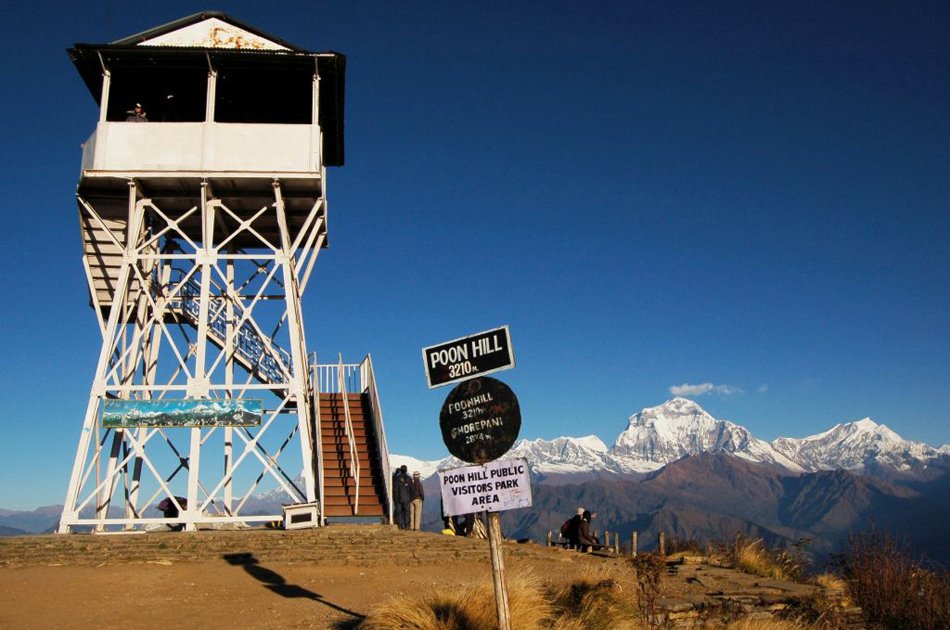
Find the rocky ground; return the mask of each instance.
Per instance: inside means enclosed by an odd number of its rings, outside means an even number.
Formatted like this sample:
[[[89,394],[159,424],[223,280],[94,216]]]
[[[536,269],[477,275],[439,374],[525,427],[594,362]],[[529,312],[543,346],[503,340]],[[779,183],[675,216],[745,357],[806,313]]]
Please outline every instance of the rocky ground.
[[[313,530],[277,530],[177,532],[113,535],[81,534],[0,538],[0,628],[208,628],[349,628],[377,604],[394,595],[456,590],[491,574],[488,541],[420,532],[401,532],[390,526],[339,525]],[[696,617],[698,611],[727,602],[732,610],[764,615],[810,594],[814,587],[755,578],[732,570],[699,563],[685,563],[669,568],[663,580],[661,604],[674,619]],[[536,545],[505,542],[504,559],[507,572],[532,572],[554,586],[584,575],[614,577],[634,592],[632,568],[627,558],[598,556]]]

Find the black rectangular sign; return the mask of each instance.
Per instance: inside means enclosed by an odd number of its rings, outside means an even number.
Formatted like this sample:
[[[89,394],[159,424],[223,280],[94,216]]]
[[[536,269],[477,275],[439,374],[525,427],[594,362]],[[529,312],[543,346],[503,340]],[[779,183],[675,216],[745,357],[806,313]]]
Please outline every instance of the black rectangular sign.
[[[451,383],[488,374],[497,371],[513,368],[515,363],[508,326],[502,327],[446,342],[422,349],[428,386],[430,389]]]

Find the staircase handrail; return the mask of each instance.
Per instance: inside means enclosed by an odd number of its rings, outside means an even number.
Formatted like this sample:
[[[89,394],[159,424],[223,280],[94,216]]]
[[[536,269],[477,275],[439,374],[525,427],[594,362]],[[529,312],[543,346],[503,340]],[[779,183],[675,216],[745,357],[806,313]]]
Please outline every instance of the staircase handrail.
[[[249,363],[252,370],[257,372],[268,383],[279,383],[285,380],[282,368],[291,364],[291,354],[266,337],[262,337],[248,322],[244,322],[238,331],[234,346],[235,352]],[[190,277],[181,288],[179,292],[183,312],[196,324],[199,319],[199,308],[200,284],[194,277]],[[214,313],[207,327],[217,341],[222,343],[226,342],[227,322],[223,309]],[[279,356],[280,361],[266,351],[268,348]]]
[[[353,513],[358,515],[359,501],[360,473],[360,468],[355,438],[346,387],[342,354],[340,354],[338,364],[338,384],[343,405],[346,431],[350,455],[350,475],[355,479],[355,496]]]
[[[392,524],[393,515],[392,482],[388,445],[386,440],[383,419],[372,362],[371,355],[367,354],[360,366],[360,374],[362,390],[368,394],[372,415],[372,419],[378,454],[381,463],[383,483],[385,489],[389,523]]]
[[[320,392],[318,370],[317,354],[313,351],[311,365],[311,382],[313,418],[313,440],[316,451],[317,473],[317,496],[319,503],[319,521],[321,526],[325,524],[325,499],[324,494],[325,490],[323,458],[322,429],[322,421],[320,407]]]

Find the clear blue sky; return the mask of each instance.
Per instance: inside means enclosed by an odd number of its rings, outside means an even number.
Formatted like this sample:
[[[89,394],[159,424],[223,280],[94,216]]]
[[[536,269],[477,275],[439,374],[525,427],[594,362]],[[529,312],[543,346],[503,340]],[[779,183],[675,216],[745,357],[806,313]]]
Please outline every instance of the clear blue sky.
[[[346,167],[330,170],[330,248],[322,253],[304,303],[309,343],[324,357],[357,361],[369,351],[377,368],[391,450],[430,460],[447,455],[438,432],[438,411],[449,388],[426,390],[420,348],[503,324],[510,325],[518,367],[500,374],[522,400],[522,438],[596,434],[610,444],[633,412],[671,398],[671,386],[713,384],[714,390],[694,398],[714,415],[744,424],[761,438],[802,437],[867,415],[911,439],[938,445],[950,441],[950,6],[945,2],[551,2],[219,2],[212,6],[179,1],[136,3],[93,0],[7,4],[3,21],[3,249],[8,252],[0,327],[4,340],[0,507],[21,509],[63,501],[100,341],[88,301],[75,202],[81,145],[95,125],[96,106],[64,51],[75,42],[108,42],[202,10],[220,10],[305,48],[347,54]]]

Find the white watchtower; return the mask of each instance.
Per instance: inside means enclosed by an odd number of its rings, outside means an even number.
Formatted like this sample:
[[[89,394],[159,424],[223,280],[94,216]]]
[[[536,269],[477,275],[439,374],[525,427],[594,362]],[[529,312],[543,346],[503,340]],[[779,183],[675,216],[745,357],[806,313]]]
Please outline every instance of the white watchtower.
[[[190,529],[271,522],[282,518],[281,504],[315,504],[322,524],[329,517],[376,516],[390,521],[388,454],[371,364],[319,366],[308,360],[301,301],[319,252],[327,245],[326,167],[343,165],[344,55],[306,51],[215,11],[188,17],[109,44],[76,44],[68,53],[100,108],[99,124],[85,145],[77,194],[85,271],[102,341],[59,529],[129,530],[172,524]]]

